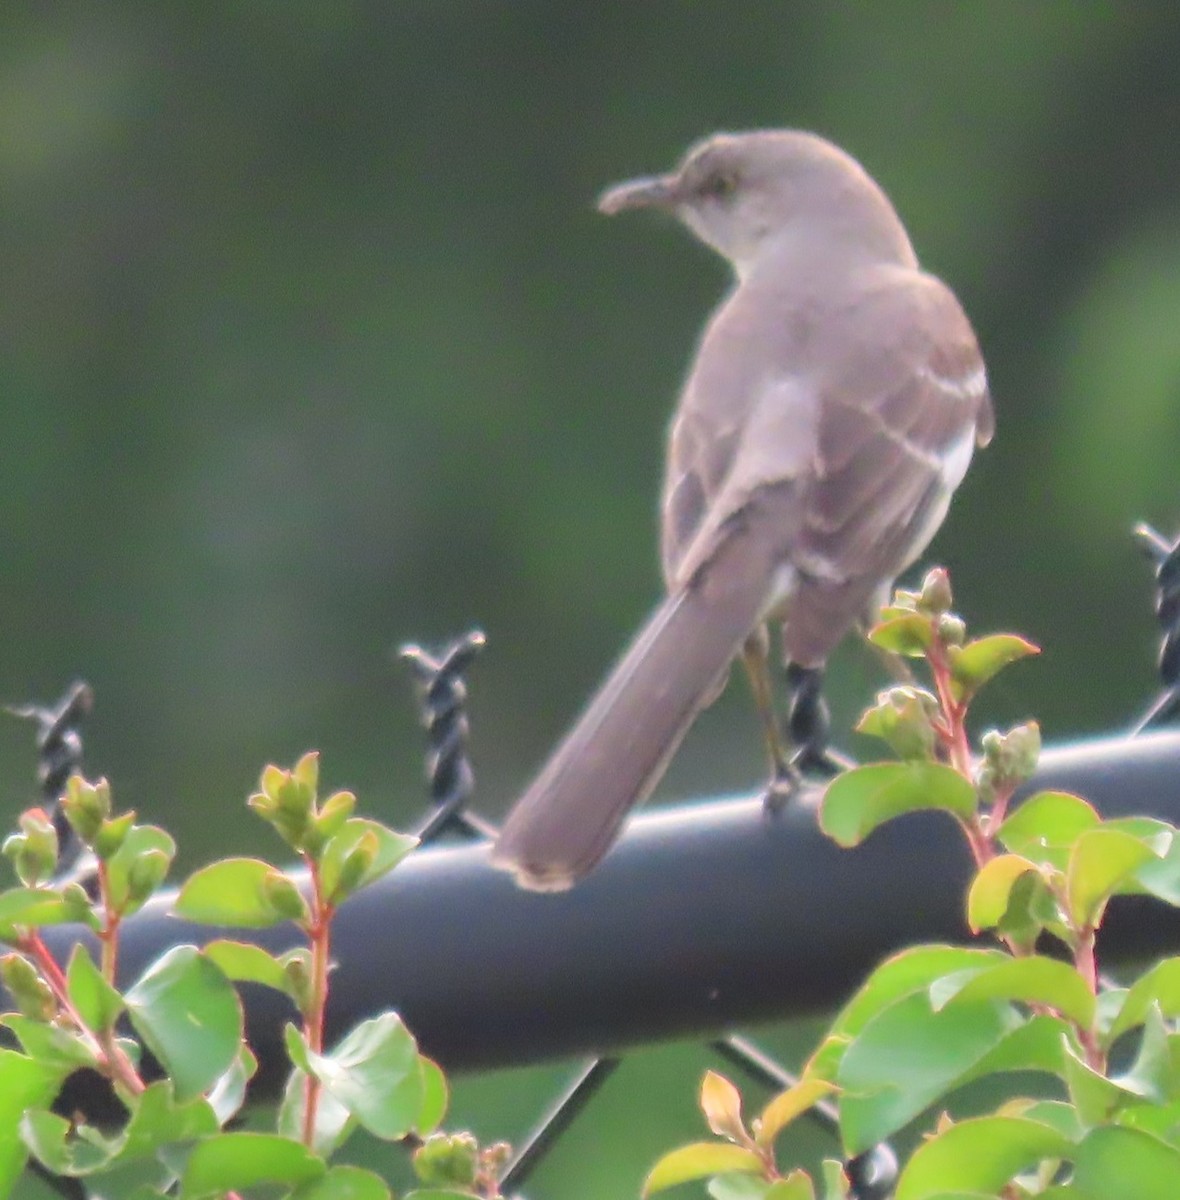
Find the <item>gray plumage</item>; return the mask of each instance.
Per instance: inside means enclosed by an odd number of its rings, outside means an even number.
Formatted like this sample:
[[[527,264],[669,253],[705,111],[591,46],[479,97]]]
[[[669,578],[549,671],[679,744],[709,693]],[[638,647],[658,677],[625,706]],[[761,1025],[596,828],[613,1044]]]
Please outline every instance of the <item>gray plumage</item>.
[[[629,810],[649,793],[698,710],[713,697],[745,639],[765,621],[782,623],[784,655],[801,666],[819,667],[848,630],[930,542],[968,465],[973,447],[990,439],[993,421],[982,359],[969,322],[949,288],[920,269],[904,228],[885,195],[854,160],[820,137],[791,130],[716,135],[690,150],[678,172],[613,187],[599,201],[605,213],[650,206],[671,211],[733,265],[738,281],[707,324],[671,423],[663,492],[661,554],[668,594],[509,816],[494,849],[494,860],[526,886],[548,890],[568,887],[607,852]]]

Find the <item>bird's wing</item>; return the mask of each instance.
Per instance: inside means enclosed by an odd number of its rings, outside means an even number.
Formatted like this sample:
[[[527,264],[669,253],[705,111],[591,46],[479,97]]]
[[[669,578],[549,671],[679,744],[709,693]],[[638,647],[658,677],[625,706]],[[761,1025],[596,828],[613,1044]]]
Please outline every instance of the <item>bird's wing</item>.
[[[991,438],[993,416],[982,358],[972,328],[951,291],[931,276],[907,271],[905,279],[885,278],[880,289],[867,288],[862,301],[835,321],[827,337],[847,350],[822,358],[829,366],[822,385],[815,456],[805,497],[803,522],[793,562],[799,571],[820,581],[845,584],[859,578],[889,583],[924,550],[944,518],[951,495],[963,478],[975,445]]]
[[[752,503],[774,507],[778,516],[761,527],[773,531],[782,568],[765,603],[785,620],[787,653],[803,665],[821,664],[848,628],[924,549],[943,520],[953,492],[968,467],[974,445],[991,437],[992,416],[982,359],[972,329],[952,293],[936,279],[909,268],[886,267],[848,291],[852,299],[807,325],[805,338],[781,330],[779,338],[746,318],[741,329],[757,331],[743,354],[716,356],[729,375],[712,374],[711,344],[705,343],[686,392],[673,449],[681,456],[678,482],[665,509],[665,564],[671,578],[681,585],[709,566]],[[725,404],[693,404],[701,379],[712,389],[700,395],[725,398]],[[708,445],[707,429],[722,431],[721,451]]]
[[[737,288],[714,315],[706,329],[680,397],[670,431],[661,514],[661,558],[668,587],[683,583],[712,553],[725,524],[743,510],[762,481],[774,487],[776,502],[787,497],[779,485],[805,475],[812,455],[816,433],[813,415],[815,396],[810,384],[790,369],[800,357],[793,329],[783,327],[779,307],[745,286]]]
[[[710,404],[709,400],[722,388],[726,394],[740,393],[747,384],[740,366],[747,359],[728,330],[735,297],[717,312],[704,334],[693,368],[681,392],[669,431],[661,509],[661,561],[667,586],[673,587],[684,554],[701,529],[716,496],[727,478],[741,438],[745,407]]]

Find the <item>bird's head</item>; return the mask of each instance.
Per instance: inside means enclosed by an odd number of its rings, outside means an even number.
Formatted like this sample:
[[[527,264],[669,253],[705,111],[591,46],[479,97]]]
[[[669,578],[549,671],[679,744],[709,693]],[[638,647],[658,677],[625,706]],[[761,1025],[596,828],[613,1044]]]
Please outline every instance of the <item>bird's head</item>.
[[[818,135],[792,130],[766,130],[740,133],[718,133],[693,145],[673,173],[630,180],[609,188],[599,197],[598,209],[609,216],[630,209],[650,208],[672,212],[704,242],[732,263],[739,276],[745,276],[768,244],[785,239],[829,242],[837,248],[855,240],[857,250],[881,259],[907,260],[913,256],[903,227],[883,192],[852,157]]]

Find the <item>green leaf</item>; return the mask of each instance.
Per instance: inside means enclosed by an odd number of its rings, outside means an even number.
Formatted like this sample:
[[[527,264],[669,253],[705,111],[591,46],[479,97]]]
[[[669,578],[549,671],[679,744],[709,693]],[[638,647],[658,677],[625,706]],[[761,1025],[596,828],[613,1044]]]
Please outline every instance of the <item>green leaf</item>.
[[[125,1200],[168,1200],[169,1193],[167,1189],[168,1184],[162,1183],[158,1186],[146,1183],[135,1187],[125,1195]]]
[[[931,945],[912,947],[896,953],[878,966],[836,1018],[829,1031],[830,1038],[854,1037],[877,1015],[907,995],[923,992],[937,979],[960,970],[983,967],[1007,960],[1008,956],[999,950]],[[809,1065],[808,1074],[816,1073]],[[821,1077],[830,1078],[825,1072]]]
[[[1116,986],[1108,978],[1099,989],[1097,997],[1095,1030],[1099,1035],[1104,1046],[1108,1045],[1109,1034],[1129,995],[1129,988]]]
[[[1039,871],[1036,863],[1020,855],[1006,854],[991,859],[978,871],[969,889],[967,901],[967,917],[970,928],[976,933],[1000,925],[1008,911],[1014,887],[1027,873]]]
[[[1135,1100],[1128,1102],[1117,1115],[1117,1124],[1146,1132],[1178,1148],[1177,1143],[1177,1134],[1180,1129],[1180,1098],[1165,1104]]]
[[[967,1192],[955,1190],[956,1191],[940,1191],[929,1196],[925,1200],[996,1200],[996,1194],[975,1191]],[[1037,1192],[1037,1200],[1049,1200],[1049,1193]]]
[[[417,1189],[405,1194],[405,1200],[473,1200],[473,1193],[446,1189],[426,1188],[428,1189]]]
[[[754,1151],[727,1143],[699,1142],[679,1147],[661,1157],[652,1169],[644,1182],[641,1194],[646,1197],[669,1187],[726,1172],[761,1174],[763,1167],[761,1159]]]
[[[847,1200],[850,1195],[849,1185],[843,1165],[840,1161],[832,1159],[824,1159],[821,1168],[824,1185],[823,1200]]]
[[[1175,1200],[1180,1172],[1180,1151],[1145,1132],[1131,1128],[1104,1126],[1093,1130],[1083,1139],[1073,1156],[1075,1165],[1073,1182],[1075,1190],[1086,1200]]]
[[[230,1066],[209,1090],[207,1100],[217,1117],[219,1125],[225,1125],[241,1108],[245,1101],[247,1084],[257,1071],[258,1061],[247,1045],[243,1043]]]
[[[934,643],[934,624],[930,616],[922,613],[906,611],[894,608],[885,610],[882,615],[884,619],[868,631],[868,640],[881,648],[906,657],[922,658]]]
[[[1155,818],[1143,816],[1129,816],[1109,819],[1103,822],[1104,828],[1126,833],[1148,844],[1157,855],[1165,854],[1176,838],[1177,830],[1165,821]]]
[[[1006,818],[997,831],[997,839],[1009,851],[1062,870],[1067,866],[1070,847],[1080,834],[1099,825],[1102,820],[1095,809],[1077,795],[1059,791],[1040,791],[1029,797]]]
[[[191,945],[174,947],[152,963],[124,997],[132,1024],[175,1082],[177,1097],[182,1100],[198,1094],[212,1086],[234,1061],[242,1038],[243,1019],[239,996],[222,971]]]
[[[391,871],[419,844],[416,837],[396,833],[377,822],[362,818],[351,818],[328,840],[320,858],[321,881],[324,897],[334,904],[345,897],[336,894],[340,880],[340,872],[349,856],[366,837],[377,841],[374,854],[369,864],[354,883],[347,889],[347,894],[352,894]]]
[[[956,1191],[994,1196],[1018,1173],[1044,1160],[1066,1157],[1073,1147],[1057,1130],[1039,1122],[1015,1117],[990,1116],[967,1120],[950,1126],[920,1145],[915,1151],[901,1174],[894,1200],[931,1200],[938,1195]]]
[[[743,1141],[747,1137],[742,1118],[740,1092],[727,1078],[709,1069],[705,1074],[700,1087],[699,1104],[711,1131],[718,1136],[737,1142]]]
[[[118,849],[107,861],[107,889],[111,907],[117,912],[125,916],[137,911],[148,898],[150,892],[143,886],[139,861],[142,857],[157,860],[162,856],[162,864],[154,867],[149,873],[153,882],[159,884],[176,854],[176,842],[165,830],[149,825],[135,825],[127,832]]]
[[[932,1003],[936,1010],[950,1003],[984,1000],[1009,1000],[1045,1005],[1084,1028],[1090,1028],[1095,1016],[1095,998],[1082,976],[1069,964],[1042,956],[1014,957],[969,973],[963,972],[940,980],[931,986]]]
[[[1175,836],[1175,830],[1165,823],[1145,818],[1123,818],[1107,822],[1106,827],[1130,833],[1151,845],[1159,857],[1147,860],[1135,873],[1134,886],[1124,889],[1153,895],[1173,906],[1180,906],[1180,839]]]
[[[0,1018],[0,1023],[10,1028],[17,1038],[26,1054],[44,1067],[59,1072],[62,1078],[81,1067],[95,1067],[98,1061],[97,1055],[88,1041],[72,1030],[12,1013]]]
[[[963,819],[973,817],[978,801],[973,785],[947,765],[938,763],[913,761],[873,764],[844,771],[829,784],[822,801],[820,824],[824,832],[845,848],[857,845],[881,824],[904,813],[928,809],[941,809]]]
[[[0,937],[10,941],[15,938],[17,927],[34,928],[54,924],[68,923],[75,919],[74,911],[55,890],[19,887],[0,892]]]
[[[846,1033],[828,1034],[816,1049],[805,1065],[803,1074],[807,1077],[833,1082],[839,1067],[839,1063],[852,1039]]]
[[[1002,1106],[995,1115],[1020,1117],[1046,1124],[1055,1129],[1064,1137],[1073,1143],[1079,1141],[1085,1131],[1075,1108],[1064,1100],[1032,1100],[1021,1096]]]
[[[1070,1099],[1082,1124],[1086,1127],[1094,1126],[1106,1120],[1128,1097],[1110,1080],[1084,1062],[1071,1046],[1065,1043],[1063,1060],[1065,1069],[1064,1073]]]
[[[449,1090],[445,1075],[441,1067],[431,1059],[419,1055],[420,1072],[423,1088],[423,1100],[415,1130],[420,1137],[425,1137],[436,1130],[444,1118],[449,1102]]]
[[[212,1137],[197,1144],[188,1160],[181,1183],[181,1200],[202,1200],[206,1197],[219,1196],[230,1190],[241,1190],[267,1184],[276,1184],[290,1187],[322,1178],[327,1171],[324,1161],[309,1151],[297,1141],[276,1135],[246,1132],[234,1132]]]
[[[767,1191],[765,1195],[765,1200],[814,1200],[815,1195],[814,1186],[810,1177],[807,1173],[801,1170],[795,1170],[783,1179],[774,1182]]]
[[[710,1177],[705,1184],[705,1190],[713,1200],[765,1200],[774,1185],[764,1177],[734,1172],[727,1172]]]
[[[1120,1035],[1143,1023],[1152,1005],[1158,1005],[1163,1015],[1168,1018],[1180,1017],[1180,957],[1172,957],[1156,964],[1142,975],[1130,988],[1105,1040],[1106,1045],[1111,1045]]]
[[[397,1139],[416,1128],[426,1100],[426,1088],[415,1041],[396,1013],[384,1013],[356,1026],[328,1055],[318,1055],[305,1046],[304,1051],[310,1072],[320,1079],[326,1091],[370,1132],[384,1139]]]
[[[276,869],[262,860],[247,858],[230,858],[212,864],[195,872],[182,886],[175,905],[175,915],[204,924],[248,928],[265,928],[283,922],[288,917],[277,911],[267,897],[267,882]]]
[[[62,1079],[62,1071],[55,1066],[37,1061],[13,1050],[0,1048],[0,1117],[0,1196],[9,1196],[24,1169],[29,1149],[20,1135],[21,1118],[26,1112],[40,1109],[54,1099]]]
[[[1178,1092],[1176,1059],[1177,1037],[1169,1033],[1158,1007],[1152,1006],[1144,1022],[1143,1033],[1134,1062],[1128,1071],[1113,1080],[1118,1086],[1140,1097],[1162,1104],[1176,1098]]]
[[[118,1142],[118,1161],[126,1161],[155,1156],[160,1148],[175,1142],[182,1142],[217,1133],[219,1128],[216,1115],[208,1102],[200,1098],[177,1102],[171,1080],[163,1079],[151,1084],[132,1102],[132,1114]]]
[[[1043,932],[1047,931],[1060,938],[1069,938],[1060,904],[1043,874],[1026,873],[1015,881],[1009,894],[1007,908],[995,929],[998,934],[1010,940],[1014,947],[1022,947],[1022,952],[1031,952]]]
[[[312,1148],[317,1154],[326,1157],[343,1145],[355,1130],[357,1122],[350,1112],[325,1091],[321,1091],[316,1109],[312,1143]],[[297,1140],[302,1140],[306,1096],[305,1087],[308,1075],[297,1066],[289,1076],[277,1116],[276,1129],[282,1135]]]
[[[1003,668],[1019,659],[1041,653],[1037,646],[1021,637],[1007,634],[995,634],[971,641],[961,647],[953,647],[950,654],[952,692],[959,701],[971,697]]]
[[[960,1082],[965,1084],[981,1078],[1011,1071],[1027,1072],[1038,1071],[1062,1077],[1064,1073],[1063,1057],[1065,1043],[1072,1044],[1073,1032],[1069,1025],[1061,1018],[1044,1014],[1038,1014],[1017,1027],[1003,1038],[968,1071],[964,1074]]]
[[[125,1008],[123,997],[105,979],[84,945],[78,942],[71,952],[66,973],[68,994],[73,1005],[91,1030],[99,1032],[111,1029]]]
[[[203,953],[222,970],[227,977],[236,982],[247,982],[260,984],[282,991],[286,991],[286,977],[282,964],[276,957],[257,945],[219,938],[203,946]]]
[[[55,1174],[74,1177],[88,1175],[105,1167],[113,1158],[117,1148],[113,1142],[105,1138],[93,1127],[82,1124],[75,1127],[66,1119],[44,1109],[32,1108],[24,1113],[19,1125],[21,1137],[35,1156]]]
[[[799,1169],[790,1172],[788,1176],[773,1181],[747,1174],[731,1172],[713,1176],[706,1185],[706,1189],[713,1200],[815,1200],[814,1186],[810,1177],[805,1171]]]
[[[1152,848],[1140,839],[1122,831],[1099,827],[1080,834],[1074,843],[1066,871],[1066,900],[1070,917],[1077,928],[1094,928],[1100,922],[1103,910],[1110,897],[1132,878],[1139,867],[1157,856]]]
[[[951,1005],[935,1013],[925,992],[903,998],[869,1022],[848,1048],[841,1061],[837,1082],[842,1090],[840,1121],[846,1153],[856,1155],[885,1139],[959,1085],[975,1066],[1023,1021],[1009,1004],[987,1001]]]
[[[311,1053],[307,1042],[299,1028],[293,1022],[286,1022],[283,1030],[285,1047],[293,1065],[306,1073],[313,1073],[310,1057]]]
[[[756,1126],[756,1136],[758,1144],[763,1147],[770,1146],[781,1131],[798,1117],[815,1106],[818,1101],[835,1090],[832,1083],[821,1078],[805,1077],[795,1084],[774,1096],[763,1109]]]
[[[986,1031],[967,1031],[980,1033],[980,1045],[972,1046],[959,1031],[942,1026],[927,1031],[932,1040],[928,1047],[932,1062],[923,1060],[928,1051],[921,1021],[913,1030],[905,1030],[898,1018],[893,1020],[892,1029],[902,1028],[909,1040],[899,1050],[900,1076],[891,1080],[880,1074],[871,1081],[874,1090],[861,1095],[846,1093],[841,1097],[841,1126],[849,1153],[861,1152],[885,1136],[874,1136],[875,1130],[888,1128],[891,1134],[939,1097],[973,1081],[1011,1071],[1038,1071],[1062,1076],[1062,1041],[1069,1036],[1069,1027],[1061,1018],[1041,1015],[1013,1024],[1007,1032],[994,1033],[995,1018],[989,1046]],[[876,1042],[890,1038],[890,1024],[869,1030]],[[948,1055],[936,1041],[945,1031],[951,1034]],[[919,995],[901,1003],[915,1004],[926,998]],[[887,1060],[870,1064],[888,1071]],[[907,1073],[917,1066],[919,1076],[911,1080]],[[855,1072],[860,1074],[864,1064],[854,1062]],[[1007,1009],[1007,1021],[1015,1020],[1012,1009]],[[874,1058],[884,1058],[873,1045]],[[979,1006],[970,1004],[964,1008],[970,1012]]]
[[[290,1194],[290,1200],[391,1200],[392,1192],[379,1176],[360,1167],[343,1165],[330,1168],[322,1178],[299,1186]]]

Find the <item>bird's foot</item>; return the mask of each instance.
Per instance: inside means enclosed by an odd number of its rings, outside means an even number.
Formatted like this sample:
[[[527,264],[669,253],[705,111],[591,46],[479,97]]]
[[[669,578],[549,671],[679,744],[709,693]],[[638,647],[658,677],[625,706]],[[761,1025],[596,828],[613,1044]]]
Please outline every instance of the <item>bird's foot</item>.
[[[783,810],[798,794],[805,783],[803,774],[789,764],[785,764],[781,769],[776,769],[769,779],[761,797],[763,809],[768,813],[774,814]]]
[[[826,745],[821,747],[811,745],[796,748],[788,760],[773,772],[762,795],[763,806],[768,812],[777,813],[809,791],[819,788],[822,784],[855,765],[855,761]]]

